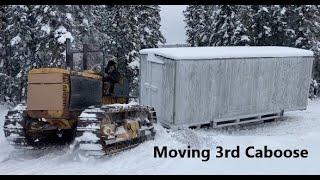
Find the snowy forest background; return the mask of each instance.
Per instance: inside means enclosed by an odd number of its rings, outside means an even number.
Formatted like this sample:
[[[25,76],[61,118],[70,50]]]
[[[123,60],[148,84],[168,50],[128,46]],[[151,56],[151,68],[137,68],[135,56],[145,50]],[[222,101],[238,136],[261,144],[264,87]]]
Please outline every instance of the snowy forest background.
[[[165,43],[165,39],[160,30],[160,5],[135,5],[129,6],[113,5],[97,5],[93,6],[85,5],[8,5],[0,7],[0,101],[14,103],[18,103],[26,98],[27,73],[31,68],[48,67],[65,67],[65,44],[66,38],[71,38],[73,49],[82,49],[82,43],[96,44],[107,54],[116,58],[120,69],[129,77],[131,89],[137,91],[137,78],[139,69],[138,60],[138,51],[143,48],[153,48]],[[220,46],[271,45],[297,47],[314,51],[316,55],[313,72],[313,78],[311,82],[310,97],[314,98],[319,94],[320,70],[320,14],[318,5],[189,5],[183,13],[185,18],[186,30],[187,40],[187,46]]]

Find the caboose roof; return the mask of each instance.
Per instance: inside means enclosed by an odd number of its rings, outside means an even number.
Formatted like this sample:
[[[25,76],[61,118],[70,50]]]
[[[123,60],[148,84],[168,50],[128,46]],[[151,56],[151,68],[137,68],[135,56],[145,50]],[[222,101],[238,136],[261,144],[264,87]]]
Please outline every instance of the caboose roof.
[[[313,56],[313,52],[309,50],[280,46],[221,46],[217,47],[189,47],[167,48],[156,48],[144,49],[140,51],[140,54],[152,54],[161,56],[172,59],[179,60],[202,60],[215,59],[238,58],[271,57],[298,57]]]

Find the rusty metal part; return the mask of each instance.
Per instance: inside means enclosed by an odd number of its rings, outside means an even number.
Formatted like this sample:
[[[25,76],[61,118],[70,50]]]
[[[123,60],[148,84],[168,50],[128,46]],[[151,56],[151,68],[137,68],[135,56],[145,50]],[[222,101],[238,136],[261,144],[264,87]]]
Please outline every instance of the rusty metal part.
[[[105,115],[104,119],[103,117],[102,119],[100,127],[101,129],[101,137],[103,138],[110,139],[115,137],[116,125],[114,122],[115,121],[112,121],[110,116],[106,114]]]
[[[99,80],[103,81],[102,80],[102,76],[98,74],[93,71],[87,71],[81,72],[71,71],[71,75],[75,75],[85,77],[94,79]]]
[[[74,128],[76,124],[76,120],[64,119],[47,119],[44,121],[52,125],[53,126],[57,127],[59,129],[70,129]]]
[[[117,97],[107,96],[103,96],[102,99],[102,103],[103,105],[114,104],[124,104],[128,103],[128,98],[124,97]]]
[[[76,144],[78,144],[81,150],[91,152],[103,152],[107,155],[113,154],[138,145],[146,140],[155,138],[155,131],[153,125],[156,121],[156,117],[154,113],[154,109],[150,107],[138,105],[127,106],[109,105],[105,105],[101,106],[93,106],[83,111],[79,118],[77,127],[76,138]]]

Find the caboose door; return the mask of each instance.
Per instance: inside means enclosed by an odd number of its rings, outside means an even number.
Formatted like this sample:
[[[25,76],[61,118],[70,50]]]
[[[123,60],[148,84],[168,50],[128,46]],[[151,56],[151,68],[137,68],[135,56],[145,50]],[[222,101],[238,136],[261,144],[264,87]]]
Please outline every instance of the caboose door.
[[[161,91],[162,83],[163,63],[159,62],[150,61],[146,61],[146,72],[145,81],[142,87],[147,97],[145,97],[145,101],[141,103],[145,104],[143,105],[148,105],[154,107],[156,111],[158,116],[161,114],[162,94],[162,89]]]

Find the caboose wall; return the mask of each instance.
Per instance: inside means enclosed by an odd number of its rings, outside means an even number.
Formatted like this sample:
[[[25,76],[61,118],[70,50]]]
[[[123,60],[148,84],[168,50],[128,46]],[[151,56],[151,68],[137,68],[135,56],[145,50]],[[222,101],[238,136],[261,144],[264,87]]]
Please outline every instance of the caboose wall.
[[[195,60],[177,61],[176,82],[175,121],[175,125],[198,124],[217,121],[224,118],[235,118],[252,114],[273,113],[280,112],[281,110],[288,111],[293,110],[306,109],[307,101],[313,58],[309,57],[286,57],[284,58],[258,58],[236,59],[212,60]]]

